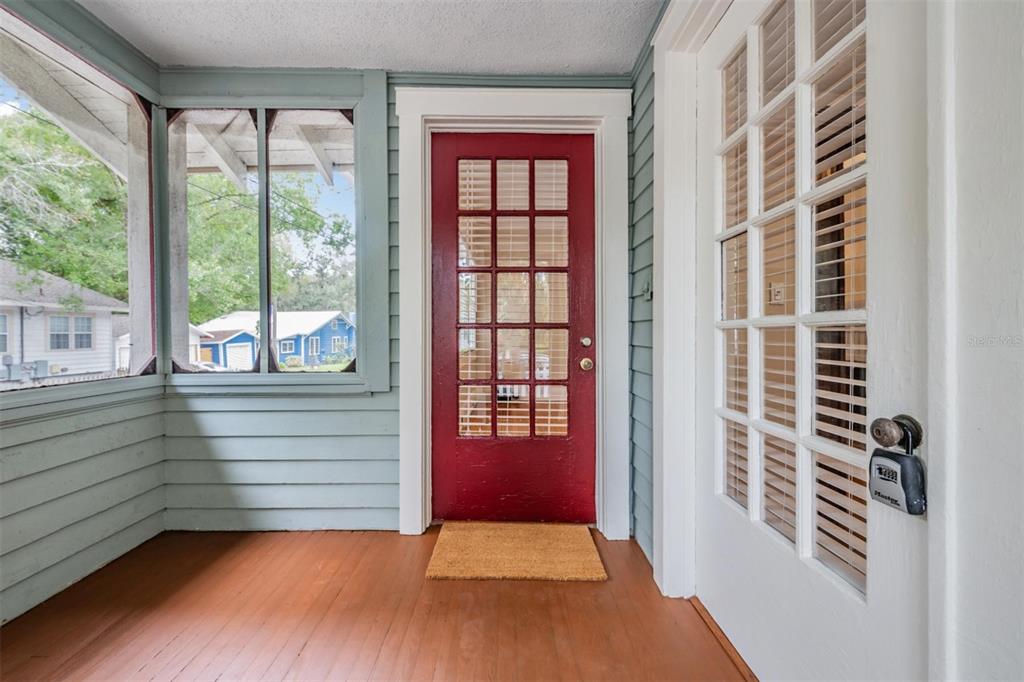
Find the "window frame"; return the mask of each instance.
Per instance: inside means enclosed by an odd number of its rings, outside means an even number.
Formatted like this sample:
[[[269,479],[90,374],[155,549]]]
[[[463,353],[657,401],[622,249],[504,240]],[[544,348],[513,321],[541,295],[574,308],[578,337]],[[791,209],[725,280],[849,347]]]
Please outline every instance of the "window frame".
[[[319,355],[321,351],[321,340],[319,336],[311,336],[307,338],[307,355]],[[315,351],[314,348],[314,341],[315,343]]]
[[[227,393],[272,393],[280,386],[305,387],[318,393],[352,394],[391,390],[390,232],[389,211],[387,79],[383,71],[346,71],[334,69],[224,69],[168,71],[161,83],[164,93],[153,117],[154,160],[159,172],[155,184],[157,221],[165,247],[169,249],[170,225],[167,131],[169,110],[216,108],[256,110],[259,188],[260,338],[270,340],[269,221],[269,173],[268,142],[270,115],[274,110],[321,109],[352,109],[354,117],[357,291],[356,316],[360,323],[355,330],[359,361],[356,372],[320,373],[269,372],[268,343],[261,343],[257,368],[248,373],[173,373],[171,361],[171,325],[187,320],[187,312],[172,310],[169,272],[176,266],[170,262],[162,275],[160,366],[167,384],[186,394],[190,387],[219,386]]]
[[[0,353],[4,354],[8,354],[9,338],[9,318],[7,313],[5,312],[0,313],[0,319],[2,319],[2,329],[0,329]]]
[[[279,340],[279,354],[283,354],[287,353],[294,354],[295,352],[295,342],[294,338],[287,338],[285,339]],[[285,344],[288,344],[288,349],[285,348]]]

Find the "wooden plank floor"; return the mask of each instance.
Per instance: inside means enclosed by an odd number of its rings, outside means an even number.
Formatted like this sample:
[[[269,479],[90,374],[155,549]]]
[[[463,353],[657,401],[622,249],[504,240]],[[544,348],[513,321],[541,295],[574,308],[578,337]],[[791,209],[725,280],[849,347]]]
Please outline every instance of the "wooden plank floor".
[[[646,561],[634,542],[609,542],[594,534],[611,580],[603,583],[561,583],[526,581],[428,581],[423,576],[437,534],[435,529],[420,538],[381,532],[163,533],[0,629],[0,677],[6,682],[23,679],[168,680],[354,680],[743,679],[739,671],[689,602],[660,597]]]

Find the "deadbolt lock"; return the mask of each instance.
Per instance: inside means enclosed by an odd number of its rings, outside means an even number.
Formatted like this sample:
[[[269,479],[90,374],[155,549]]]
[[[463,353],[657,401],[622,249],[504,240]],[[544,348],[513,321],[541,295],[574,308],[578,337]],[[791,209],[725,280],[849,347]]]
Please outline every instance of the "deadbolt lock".
[[[594,365],[594,361],[590,358],[583,358],[579,364],[582,370],[589,371],[593,369]]]

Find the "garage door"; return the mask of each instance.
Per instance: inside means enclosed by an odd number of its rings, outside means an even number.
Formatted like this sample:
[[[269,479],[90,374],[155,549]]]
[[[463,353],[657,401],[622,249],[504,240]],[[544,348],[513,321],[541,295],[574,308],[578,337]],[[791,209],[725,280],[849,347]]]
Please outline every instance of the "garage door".
[[[252,356],[249,344],[228,344],[226,347],[226,353],[227,365],[230,369],[237,370],[252,370]]]

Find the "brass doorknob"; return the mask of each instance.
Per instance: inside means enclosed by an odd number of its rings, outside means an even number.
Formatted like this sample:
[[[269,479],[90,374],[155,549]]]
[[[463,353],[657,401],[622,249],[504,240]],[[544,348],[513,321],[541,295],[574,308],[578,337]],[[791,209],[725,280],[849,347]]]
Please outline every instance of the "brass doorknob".
[[[590,358],[583,358],[579,364],[582,370],[589,371],[593,369],[594,365],[594,361]]]

